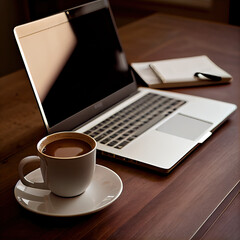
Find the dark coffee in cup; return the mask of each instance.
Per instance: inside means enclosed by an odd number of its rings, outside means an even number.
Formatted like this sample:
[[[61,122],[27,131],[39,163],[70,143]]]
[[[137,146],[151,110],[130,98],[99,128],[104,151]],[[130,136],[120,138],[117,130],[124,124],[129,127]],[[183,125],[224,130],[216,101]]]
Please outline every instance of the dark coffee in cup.
[[[26,186],[38,189],[46,189],[59,196],[64,197],[73,197],[82,194],[87,188],[91,182],[95,170],[96,162],[96,156],[97,142],[91,137],[85,134],[71,131],[61,132],[51,134],[41,139],[37,145],[37,150],[38,156],[27,156],[20,161],[18,170],[22,183]],[[40,163],[41,173],[43,181],[39,182],[37,181],[29,181],[24,175],[24,168],[27,164],[36,163],[36,162]]]
[[[47,144],[43,149],[42,152],[47,155],[50,156],[63,158],[80,156],[89,152],[92,150],[92,147],[86,142],[82,140],[78,139],[74,139],[66,138],[67,139],[62,139],[56,140],[52,142]]]

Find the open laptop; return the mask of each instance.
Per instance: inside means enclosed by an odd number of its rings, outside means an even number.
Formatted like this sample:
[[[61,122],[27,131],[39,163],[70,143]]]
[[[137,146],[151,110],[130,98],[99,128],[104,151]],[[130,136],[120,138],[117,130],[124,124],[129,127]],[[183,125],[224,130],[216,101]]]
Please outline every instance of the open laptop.
[[[67,10],[58,14],[19,26],[14,29],[14,33],[29,76],[32,87],[48,133],[60,131],[73,130],[79,132],[83,132],[92,136],[97,140],[99,152],[116,158],[163,172],[168,173],[195,148],[209,137],[215,129],[223,123],[236,109],[236,105],[203,98],[164,91],[160,91],[146,88],[138,88],[131,70],[127,62],[117,34],[115,25],[109,4],[106,0],[99,0]]]

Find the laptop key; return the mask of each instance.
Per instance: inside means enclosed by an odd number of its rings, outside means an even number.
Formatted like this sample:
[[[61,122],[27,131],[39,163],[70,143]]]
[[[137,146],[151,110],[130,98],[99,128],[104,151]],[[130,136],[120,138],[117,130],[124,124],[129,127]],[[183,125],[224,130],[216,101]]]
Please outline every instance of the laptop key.
[[[148,122],[141,127],[135,132],[134,131],[134,136],[136,137],[140,135],[151,127],[158,122],[164,118],[165,118],[165,115],[158,115],[158,116]]]
[[[120,149],[122,148],[129,143],[128,141],[124,141],[122,142],[115,147],[115,148]]]
[[[113,141],[107,144],[109,146],[113,146],[117,144],[119,142],[115,141]]]
[[[96,139],[100,143],[120,149],[126,146],[130,142],[137,137],[161,120],[177,109],[180,106],[186,102],[150,93],[149,93],[127,107],[114,114],[114,115],[106,119],[102,122],[93,127],[89,130],[85,132]]]

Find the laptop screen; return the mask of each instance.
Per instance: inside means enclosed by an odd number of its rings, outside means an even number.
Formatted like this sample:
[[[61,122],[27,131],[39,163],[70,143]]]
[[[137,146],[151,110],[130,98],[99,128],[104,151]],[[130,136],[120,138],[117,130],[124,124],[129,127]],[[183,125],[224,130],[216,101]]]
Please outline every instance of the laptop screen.
[[[26,65],[32,81],[33,87],[40,103],[47,127],[50,128],[73,116],[86,109],[88,109],[88,113],[85,112],[85,116],[91,117],[95,114],[103,110],[122,98],[109,99],[106,105],[103,100],[114,94],[127,86],[131,85],[134,81],[116,32],[109,9],[106,7],[88,7],[94,4],[91,4],[86,7],[78,7],[50,17],[49,20],[45,21],[44,27],[19,38],[20,40]],[[68,130],[69,127],[65,127],[56,130]],[[82,116],[80,120],[84,121],[86,117]],[[88,108],[92,106],[92,110]]]

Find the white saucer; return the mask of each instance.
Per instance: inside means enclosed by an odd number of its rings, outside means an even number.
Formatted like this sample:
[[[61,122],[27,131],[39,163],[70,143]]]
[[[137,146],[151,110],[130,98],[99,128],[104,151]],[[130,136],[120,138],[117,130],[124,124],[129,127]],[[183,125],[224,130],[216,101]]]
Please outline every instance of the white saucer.
[[[69,198],[65,198],[59,197],[51,193],[50,190],[44,190],[28,187],[22,184],[20,179],[15,186],[14,192],[16,200],[26,209],[33,212],[44,215],[61,217],[78,216],[90,214],[99,211],[113,203],[120,195],[122,191],[123,187],[122,182],[120,178],[116,173],[109,169],[103,166],[96,165],[96,167],[92,182],[87,189],[82,195],[75,197]],[[42,182],[42,176],[39,168],[29,173],[26,177],[31,180]]]

